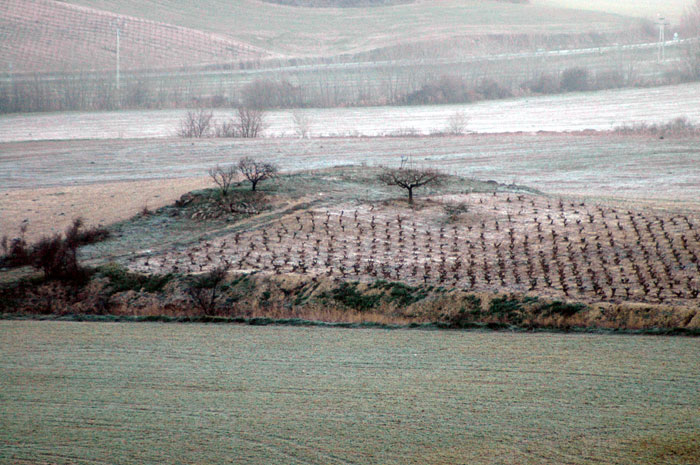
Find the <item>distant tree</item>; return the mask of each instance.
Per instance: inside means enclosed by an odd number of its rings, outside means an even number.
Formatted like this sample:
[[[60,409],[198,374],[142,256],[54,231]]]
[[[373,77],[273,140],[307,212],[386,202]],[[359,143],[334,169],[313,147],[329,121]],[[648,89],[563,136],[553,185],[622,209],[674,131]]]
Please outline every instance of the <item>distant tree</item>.
[[[700,37],[700,0],[696,0],[693,5],[688,7],[681,18],[680,27],[681,32],[685,38]]]
[[[433,169],[425,169],[403,168],[395,169],[387,169],[379,176],[379,180],[385,184],[391,186],[396,186],[408,191],[408,203],[413,204],[413,189],[428,185],[438,186],[444,183],[446,176],[442,173]]]
[[[311,126],[311,118],[306,114],[299,111],[293,111],[292,116],[295,132],[300,138],[305,138],[309,137],[310,130]]]
[[[179,136],[187,138],[199,138],[206,137],[210,132],[213,115],[212,111],[201,108],[196,110],[189,110],[181,122],[178,132]]]
[[[255,160],[249,157],[245,157],[239,161],[238,168],[248,181],[250,181],[252,186],[251,190],[255,192],[258,182],[275,177],[279,170],[276,164]]]
[[[681,34],[687,39],[698,39],[692,40],[686,43],[684,53],[684,63],[686,67],[686,73],[690,79],[696,79],[700,78],[700,0],[696,0],[694,4],[688,8],[682,17],[680,25]]]
[[[468,118],[463,111],[457,111],[448,117],[447,127],[446,129],[449,134],[457,135],[461,135],[465,133],[468,120]]]
[[[235,123],[237,127],[237,133],[238,137],[247,138],[256,138],[261,134],[265,127],[264,111],[259,109],[246,107],[241,107],[237,109],[237,114],[235,119]]]
[[[238,167],[234,165],[223,167],[217,165],[216,167],[209,169],[208,174],[219,188],[222,196],[228,195],[229,190],[235,179],[238,171]]]

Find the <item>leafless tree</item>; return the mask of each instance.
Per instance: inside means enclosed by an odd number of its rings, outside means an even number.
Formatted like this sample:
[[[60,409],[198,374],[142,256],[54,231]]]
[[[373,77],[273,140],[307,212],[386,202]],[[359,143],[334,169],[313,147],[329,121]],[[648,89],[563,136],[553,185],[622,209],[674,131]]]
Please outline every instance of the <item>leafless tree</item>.
[[[413,204],[413,189],[427,185],[439,186],[443,183],[446,177],[444,174],[436,170],[432,169],[398,168],[400,169],[387,169],[379,176],[379,180],[385,184],[402,188],[408,191],[408,200],[409,204]]]
[[[190,278],[190,284],[186,290],[195,306],[205,315],[211,315],[215,314],[219,305],[219,298],[218,294],[221,289],[221,285],[225,282],[230,266],[227,262],[226,264],[217,267],[207,273]]]
[[[238,137],[238,124],[236,120],[230,119],[231,120],[221,122],[215,125],[214,131],[215,137],[220,138],[233,138]]]
[[[455,135],[461,135],[465,133],[468,120],[468,118],[463,111],[457,111],[451,115],[448,119],[447,124],[447,133]]]
[[[236,121],[237,129],[237,136],[244,138],[256,138],[261,134],[265,127],[265,122],[263,110],[245,107],[241,107],[237,109]]]
[[[680,27],[682,34],[687,38],[700,37],[700,0],[695,0],[694,4],[688,7],[681,18]]]
[[[239,161],[238,168],[243,175],[251,182],[252,188],[251,190],[255,192],[258,182],[275,177],[279,170],[275,164],[262,161],[255,160],[249,157],[245,157]]]
[[[311,126],[311,118],[306,114],[302,113],[299,111],[294,111],[292,114],[293,121],[295,132],[300,138],[305,138],[309,137],[310,130]]]
[[[238,169],[235,165],[231,165],[224,167],[217,165],[216,167],[209,169],[208,174],[219,188],[222,196],[226,196],[237,175]]]
[[[196,110],[189,110],[182,121],[178,133],[179,136],[189,138],[200,138],[205,137],[209,134],[213,115],[212,110],[200,109]]]
[[[684,63],[686,67],[686,72],[690,78],[695,78],[700,77],[700,0],[696,0],[692,6],[688,7],[681,20],[680,29],[685,38],[690,40],[684,47]]]

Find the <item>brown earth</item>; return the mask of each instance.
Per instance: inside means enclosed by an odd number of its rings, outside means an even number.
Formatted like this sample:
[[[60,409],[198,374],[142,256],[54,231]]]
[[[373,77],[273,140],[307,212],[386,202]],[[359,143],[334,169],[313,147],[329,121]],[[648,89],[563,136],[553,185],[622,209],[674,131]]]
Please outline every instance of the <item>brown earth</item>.
[[[22,225],[27,224],[26,238],[32,241],[44,235],[64,231],[74,218],[81,217],[85,219],[88,225],[107,225],[127,219],[139,213],[145,208],[153,210],[172,203],[184,193],[210,186],[209,179],[201,178],[193,178],[111,182],[79,186],[50,187],[35,189],[14,189],[0,193],[0,201],[2,205],[0,212],[0,236],[15,237]]]

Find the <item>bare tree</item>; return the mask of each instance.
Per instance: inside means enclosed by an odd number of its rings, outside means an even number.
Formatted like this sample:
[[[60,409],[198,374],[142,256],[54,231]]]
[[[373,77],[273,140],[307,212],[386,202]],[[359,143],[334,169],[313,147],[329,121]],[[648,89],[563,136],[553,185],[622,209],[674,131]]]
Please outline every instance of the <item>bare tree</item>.
[[[205,137],[209,134],[213,115],[212,111],[201,108],[197,110],[189,110],[182,121],[178,133],[179,136],[189,138],[200,138]]]
[[[311,124],[311,118],[306,114],[302,113],[299,111],[294,111],[292,114],[293,121],[295,132],[300,138],[305,138],[309,137],[310,130]]]
[[[438,186],[442,184],[446,177],[442,172],[432,169],[398,168],[400,169],[387,169],[379,176],[379,180],[385,184],[402,188],[408,191],[408,200],[409,204],[413,204],[413,190],[419,187],[429,185]]]
[[[686,39],[690,39],[684,47],[684,63],[686,67],[686,72],[690,78],[694,79],[700,77],[700,0],[696,0],[694,4],[687,8],[681,20],[680,28],[682,33]]]
[[[680,25],[681,33],[687,38],[700,37],[700,0],[695,0],[694,4],[688,7],[681,18]]]
[[[211,315],[215,314],[219,306],[219,298],[218,293],[221,289],[221,285],[225,282],[228,272],[230,268],[230,264],[226,263],[215,268],[209,272],[201,275],[191,277],[189,285],[186,290],[195,306],[205,315]]]
[[[238,168],[243,175],[251,182],[252,187],[251,191],[255,191],[258,182],[275,177],[279,170],[275,164],[261,161],[257,161],[249,157],[245,157],[239,161]]]
[[[447,133],[455,135],[461,135],[465,133],[468,120],[468,118],[463,111],[457,111],[451,115],[448,119],[447,124]]]
[[[241,107],[237,109],[236,121],[237,129],[237,136],[244,138],[255,138],[259,136],[265,128],[265,122],[263,110],[245,107]]]
[[[219,188],[222,196],[226,196],[237,175],[238,169],[235,165],[231,165],[224,167],[217,165],[216,167],[209,169],[208,174]]]
[[[231,120],[221,122],[215,125],[214,131],[215,137],[220,138],[233,138],[238,137],[238,124],[236,120],[230,119]]]

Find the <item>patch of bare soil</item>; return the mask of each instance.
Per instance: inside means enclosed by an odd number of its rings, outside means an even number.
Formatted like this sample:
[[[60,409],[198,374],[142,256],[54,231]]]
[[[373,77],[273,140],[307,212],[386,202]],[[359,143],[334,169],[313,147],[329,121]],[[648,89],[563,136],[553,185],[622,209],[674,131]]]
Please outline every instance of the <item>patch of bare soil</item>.
[[[145,208],[152,210],[172,203],[186,192],[211,186],[211,182],[206,178],[175,179],[117,182],[76,186],[51,187],[36,189],[17,189],[0,193],[0,236],[15,237],[22,225],[27,224],[27,239],[32,241],[44,235],[64,231],[75,217],[81,217],[90,225],[107,225],[127,219],[139,213]]]

